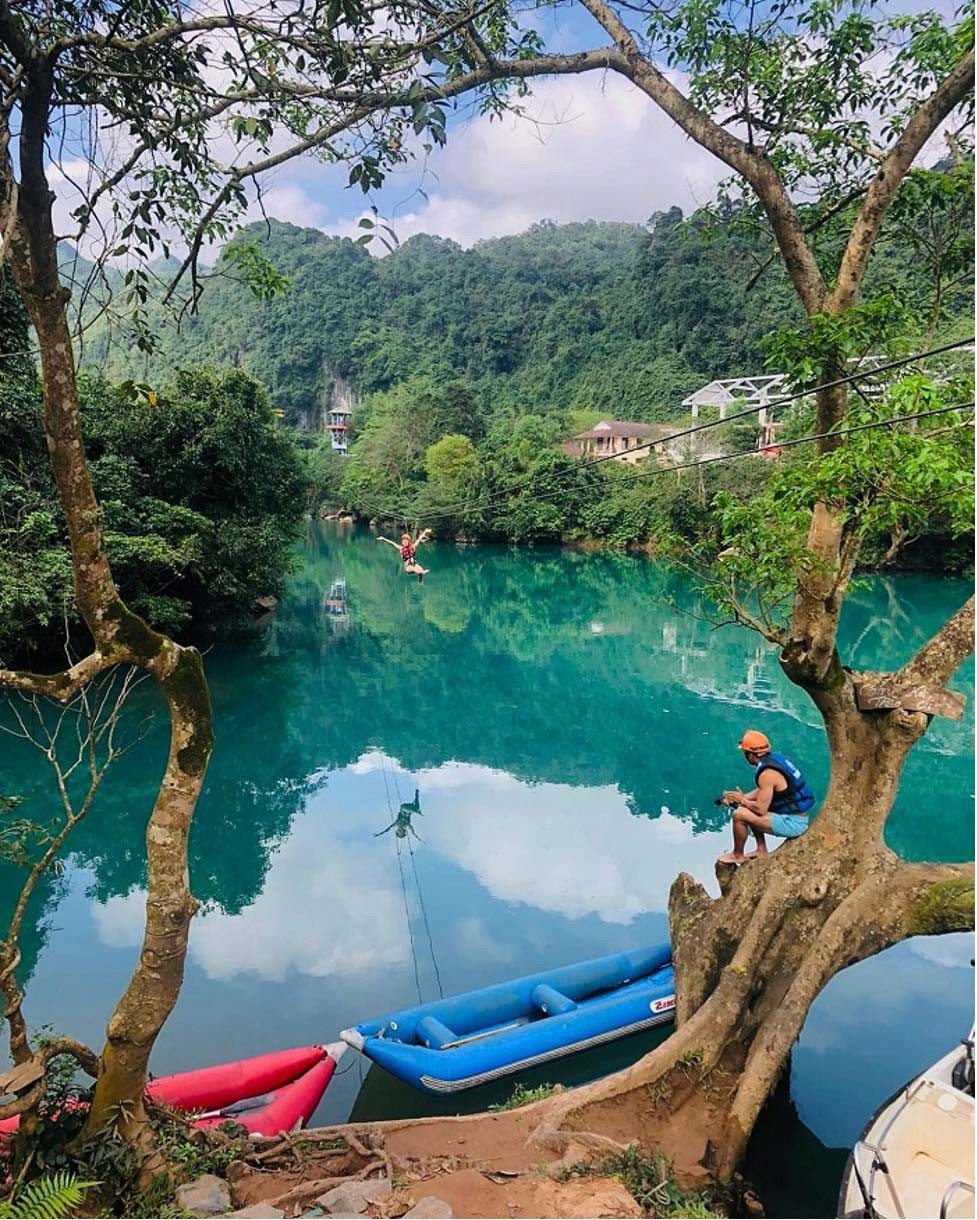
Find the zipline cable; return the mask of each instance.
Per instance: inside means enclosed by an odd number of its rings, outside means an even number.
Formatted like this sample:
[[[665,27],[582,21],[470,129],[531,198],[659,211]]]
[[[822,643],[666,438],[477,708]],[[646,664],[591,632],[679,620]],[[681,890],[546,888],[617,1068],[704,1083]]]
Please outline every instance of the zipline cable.
[[[727,415],[724,419],[704,422],[679,431],[665,438],[644,442],[627,450],[628,455],[667,444],[756,414],[762,410],[773,410],[810,396],[819,390],[837,388],[922,359],[974,344],[976,338],[955,341],[927,351],[899,358],[862,371],[857,371],[832,381]],[[483,511],[492,507],[531,482],[534,476],[529,476],[521,481],[491,493],[488,502],[472,506],[467,503],[459,503],[437,512],[421,513],[416,516],[417,523],[456,515],[461,511]],[[567,478],[589,468],[619,458],[619,454],[605,454],[552,473],[552,479]],[[394,519],[408,521],[406,517],[398,516]]]
[[[813,434],[787,441],[778,442],[776,448],[784,449],[832,437],[839,437],[906,422],[910,422],[974,408],[974,402],[956,404],[947,407],[874,421],[848,428]],[[732,453],[703,458],[677,465],[656,467],[650,470],[621,475],[615,480],[617,485],[691,469],[701,466],[735,460],[749,456],[756,457],[760,453],[755,447]],[[525,498],[531,503],[566,493],[566,488],[551,489],[530,495]],[[453,516],[458,510],[454,509],[445,514]],[[482,509],[488,505],[477,506]]]
[[[413,868],[415,884],[427,937],[431,959],[433,966],[440,998],[445,998],[438,964],[433,943],[433,939],[424,902],[422,890],[417,872],[416,863],[412,845],[408,838],[408,845],[411,863]]]
[[[831,437],[843,436],[901,423],[910,422],[974,408],[976,402],[969,402],[853,426],[849,428],[814,434],[778,443],[777,448],[783,449]],[[694,468],[705,465],[726,462],[749,456],[756,457],[759,452],[754,448],[739,451],[734,453],[703,458],[674,466],[658,467],[648,471],[641,471],[628,475],[622,475],[616,482],[620,484]],[[540,500],[564,493],[565,489],[551,490],[528,498],[532,500]]]
[[[750,407],[717,420],[695,425],[659,440],[644,442],[627,451],[630,454],[665,444],[672,444],[677,440],[757,414],[761,410],[772,410],[810,396],[820,390],[840,387],[939,354],[974,345],[976,337],[973,336],[892,360],[868,369],[853,372],[833,381],[793,393],[767,403]],[[437,512],[421,513],[412,518],[392,510],[381,510],[364,503],[362,507],[372,516],[381,519],[400,521],[409,526],[412,519],[416,523],[458,515],[462,511],[484,511],[532,482],[531,474],[520,481],[490,493],[488,502],[472,506],[470,502],[459,503]],[[588,468],[618,458],[617,454],[605,454],[557,472],[553,472],[552,478],[564,478]]]
[[[418,960],[410,915],[405,876],[403,868],[401,842],[397,842],[397,856],[406,920],[408,929],[414,976],[415,985],[419,1004],[423,1004],[423,1000],[419,972]]]
[[[430,954],[440,998],[444,998],[443,987],[425,904],[414,857],[413,849],[408,833],[407,842],[419,904],[429,946]],[[402,840],[397,840],[397,854],[402,893],[409,936],[415,984],[419,1003],[423,1003],[418,960],[413,932],[402,859]],[[383,778],[389,812],[393,815],[393,809],[387,784],[385,759],[381,750],[381,771]],[[391,774],[395,787],[398,801],[402,808],[403,804],[395,769],[391,768]]]

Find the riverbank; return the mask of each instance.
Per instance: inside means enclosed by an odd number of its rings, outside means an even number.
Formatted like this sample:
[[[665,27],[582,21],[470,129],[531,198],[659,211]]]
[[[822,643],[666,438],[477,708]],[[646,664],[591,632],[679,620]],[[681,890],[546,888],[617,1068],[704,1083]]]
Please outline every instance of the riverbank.
[[[952,538],[939,534],[919,536],[887,559],[887,546],[880,539],[877,546],[868,549],[857,566],[856,573],[887,575],[926,573],[951,578],[972,577],[974,573],[973,538]],[[485,535],[436,531],[435,540],[456,546],[554,547],[579,552],[642,555],[650,559],[675,550],[676,540],[674,534],[666,541],[653,534],[645,537],[615,536],[574,532],[564,535],[517,539],[491,532]],[[332,507],[319,514],[319,519],[342,527],[368,529],[374,534],[389,530],[398,536],[402,530],[409,529],[416,535],[418,528],[398,517],[373,516]],[[684,540],[690,552],[699,543],[707,540],[708,534],[698,536],[690,535]]]
[[[494,1217],[549,1217],[579,1220],[596,1217],[704,1217],[734,1214],[730,1192],[711,1192],[691,1153],[699,1150],[683,1123],[661,1123],[662,1146],[654,1149],[595,1133],[560,1131],[548,1121],[545,1101],[512,1112],[312,1129],[274,1142],[228,1166],[227,1177],[233,1206],[256,1209],[250,1214],[299,1216],[318,1206],[328,1214],[353,1211],[365,1216]],[[647,1135],[647,1123],[619,1108],[613,1126],[633,1126]],[[758,1214],[751,1192],[746,1191],[746,1214]]]

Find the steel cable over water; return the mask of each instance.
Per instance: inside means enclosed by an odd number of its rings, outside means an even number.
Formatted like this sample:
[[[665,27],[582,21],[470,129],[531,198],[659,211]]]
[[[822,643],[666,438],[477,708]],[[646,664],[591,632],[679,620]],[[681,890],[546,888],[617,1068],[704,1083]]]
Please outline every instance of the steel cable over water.
[[[628,450],[629,454],[667,444],[757,414],[762,410],[773,410],[811,396],[819,390],[835,388],[867,379],[895,368],[900,368],[926,358],[973,345],[976,337],[971,337],[891,360],[864,370],[854,372],[826,383],[798,391],[767,403],[749,407],[720,419],[691,426],[660,440],[644,442]],[[372,516],[382,520],[401,521],[407,526],[454,516],[464,511],[484,511],[505,501],[510,495],[531,484],[534,476],[527,477],[489,494],[489,498],[483,503],[460,502],[445,509],[411,516],[391,510],[382,510],[363,503],[363,508]],[[619,455],[605,454],[552,473],[550,480],[565,479],[591,467],[616,459]],[[757,453],[756,448],[725,456],[736,457]],[[821,439],[828,434],[816,434],[806,439]],[[530,502],[546,496],[529,495]],[[686,469],[691,464],[686,464],[669,470]],[[837,430],[829,435],[845,435]],[[788,447],[786,442],[777,447]]]
[[[793,440],[778,440],[776,449],[792,449],[799,445],[809,444],[814,440],[824,440],[830,437],[845,437],[857,432],[870,432],[874,428],[887,428],[899,423],[910,423],[915,420],[926,420],[938,415],[947,415],[951,412],[972,410],[976,403],[956,403],[952,406],[941,406],[931,411],[916,411],[911,415],[894,415],[884,420],[875,420],[848,428],[833,428],[831,432],[813,432],[805,437],[799,437]],[[658,475],[671,475],[682,470],[693,470],[697,466],[712,466],[718,462],[733,461],[743,458],[756,458],[759,449],[741,449],[732,454],[717,454],[712,458],[701,458],[674,466],[657,466],[652,470],[636,471],[631,475],[622,475],[616,479],[616,484],[637,482],[644,478],[653,478]],[[566,493],[566,488],[559,487],[528,495],[529,504],[539,500],[547,500]],[[452,509],[443,516],[456,516],[460,509]],[[490,508],[490,505],[475,505],[473,511]]]

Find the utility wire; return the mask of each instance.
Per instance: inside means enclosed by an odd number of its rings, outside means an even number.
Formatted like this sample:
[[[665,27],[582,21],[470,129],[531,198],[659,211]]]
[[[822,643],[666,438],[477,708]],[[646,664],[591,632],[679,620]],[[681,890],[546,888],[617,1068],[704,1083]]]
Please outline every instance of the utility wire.
[[[778,442],[775,448],[784,449],[832,437],[839,437],[901,423],[910,422],[974,408],[975,402],[970,402],[871,422],[842,429],[813,434],[787,441]],[[755,447],[728,454],[717,455],[671,466],[662,466],[621,476],[615,480],[615,486],[710,464],[726,462],[749,456],[756,457],[760,453]],[[556,488],[526,497],[531,502],[552,498],[566,493],[566,488]],[[449,510],[442,515],[455,516],[458,508]],[[490,505],[475,506],[480,510]]]
[[[810,396],[820,390],[834,388],[873,376],[891,369],[905,366],[922,359],[974,344],[974,336],[919,353],[896,359],[792,394],[727,415],[724,419],[704,422],[672,434],[668,437],[645,442],[626,451],[631,454],[665,444],[671,444],[680,439],[756,414],[762,410],[772,410]],[[552,478],[565,478],[580,471],[619,458],[619,454],[605,454],[552,474]],[[503,500],[532,481],[533,475],[491,494],[488,502],[474,507],[478,512],[493,507],[501,496]],[[420,513],[416,519],[418,523],[452,516],[472,506],[460,503],[438,512]],[[405,516],[396,515],[394,519],[408,521]]]
[[[844,429],[807,435],[803,437],[777,443],[776,447],[780,449],[789,448],[830,437],[839,437],[897,424],[915,421],[975,407],[975,402],[970,402],[871,422]],[[711,464],[730,461],[749,456],[758,457],[758,449],[752,448],[728,454],[712,456],[673,466],[664,466],[623,476],[616,480],[616,484],[627,483]],[[530,500],[544,499],[564,493],[565,489],[561,488],[530,496]]]
[[[415,858],[412,845],[408,838],[408,846],[412,868],[413,868],[415,884],[427,937],[431,959],[433,966],[440,998],[444,999],[444,992],[438,963],[434,948],[432,935],[424,901],[423,894],[417,871]]]
[[[692,426],[659,440],[645,442],[628,450],[628,454],[666,444],[756,414],[761,410],[772,410],[810,396],[819,390],[835,388],[847,384],[936,355],[975,344],[974,336],[880,364],[862,371],[856,371],[841,378],[776,399],[768,403],[750,407],[721,419]],[[522,480],[490,494],[489,500],[473,507],[478,511],[484,511],[530,483],[534,476],[528,476]],[[553,473],[552,478],[567,477],[589,467],[617,459],[617,454],[606,454],[575,465],[563,471]],[[460,511],[473,509],[466,501],[437,512],[421,513],[414,520],[418,523],[423,520],[435,520],[456,515]],[[411,519],[407,515],[390,510],[379,510],[363,503],[363,508],[372,516],[387,520],[402,521],[409,526]]]

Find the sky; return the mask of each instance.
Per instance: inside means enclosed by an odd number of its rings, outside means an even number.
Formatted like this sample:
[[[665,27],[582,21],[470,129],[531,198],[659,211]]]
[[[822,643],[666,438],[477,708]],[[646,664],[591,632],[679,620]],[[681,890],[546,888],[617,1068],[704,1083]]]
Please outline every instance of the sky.
[[[394,227],[399,242],[421,231],[449,238],[466,247],[484,238],[522,231],[543,218],[563,222],[593,219],[644,223],[656,211],[677,205],[687,211],[711,199],[725,167],[688,138],[644,95],[617,74],[594,72],[533,82],[529,96],[519,100],[525,116],[506,115],[502,120],[472,113],[471,103],[449,113],[449,143],[388,176],[382,189],[366,197],[358,187],[348,187],[349,165],[324,164],[306,155],[262,177],[262,205],[255,202],[243,220],[259,220],[263,215],[343,236],[362,236],[358,222],[374,206]],[[528,21],[538,28],[550,53],[608,45],[608,36],[581,6],[534,13]],[[80,141],[70,135],[49,173],[57,196],[56,227],[66,237],[76,228],[70,214],[80,201],[79,188],[92,174]],[[95,258],[104,241],[91,229],[84,252]],[[204,254],[205,262],[217,256],[214,248]]]
[[[676,204],[686,210],[710,200],[725,167],[686,137],[645,96],[617,75],[592,74],[559,78],[535,83],[524,118],[508,116],[501,121],[479,115],[453,127],[446,148],[436,151],[426,166],[416,163],[392,178],[373,199],[401,241],[418,232],[434,233],[468,246],[481,239],[521,231],[542,218],[563,222],[587,219],[644,222],[656,211]],[[356,235],[366,201],[359,189],[345,189],[346,168],[306,162],[287,168],[265,186],[265,210],[276,218],[342,235]]]
[[[676,205],[687,212],[710,201],[729,169],[692,141],[642,93],[616,73],[592,72],[532,82],[530,95],[520,103],[525,113],[498,119],[464,110],[450,113],[448,146],[408,163],[369,198],[348,183],[348,164],[324,164],[309,156],[287,163],[262,179],[262,202],[255,201],[243,221],[269,217],[343,236],[362,236],[358,223],[372,205],[394,229],[398,242],[422,232],[449,238],[467,247],[482,239],[520,232],[543,218],[560,222],[597,220],[645,223],[655,212]],[[568,52],[607,45],[608,35],[580,5],[542,9],[523,18],[537,28],[549,52]],[[68,236],[76,226],[69,215],[79,200],[77,186],[92,173],[84,155],[70,153],[51,168],[52,184],[59,198],[55,213],[58,232]],[[929,0],[886,0],[895,11],[929,4]],[[105,242],[90,229],[91,255]],[[216,246],[204,252],[204,262],[216,258]],[[228,143],[228,160],[241,153]],[[380,242],[373,242],[373,253],[383,254]],[[680,87],[685,83],[678,72],[672,76]],[[176,250],[184,246],[173,233]]]
[[[543,219],[565,222],[591,219],[643,223],[655,212],[677,205],[687,212],[711,200],[729,169],[692,141],[642,93],[616,73],[591,73],[533,82],[523,118],[490,119],[487,115],[450,120],[447,147],[436,150],[426,164],[414,163],[388,179],[383,189],[366,200],[359,188],[347,188],[347,167],[322,165],[307,159],[283,168],[277,177],[264,181],[265,211],[275,218],[345,236],[362,236],[358,223],[371,202],[392,224],[399,242],[421,231],[449,238],[466,247],[482,239],[518,232]],[[564,53],[608,45],[608,35],[579,4],[524,15],[523,23],[537,27],[549,53]],[[945,0],[885,0],[892,12],[935,8],[949,17],[953,6]],[[681,74],[669,73],[681,88]]]

